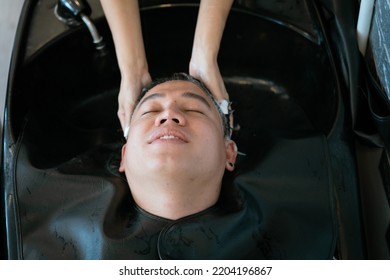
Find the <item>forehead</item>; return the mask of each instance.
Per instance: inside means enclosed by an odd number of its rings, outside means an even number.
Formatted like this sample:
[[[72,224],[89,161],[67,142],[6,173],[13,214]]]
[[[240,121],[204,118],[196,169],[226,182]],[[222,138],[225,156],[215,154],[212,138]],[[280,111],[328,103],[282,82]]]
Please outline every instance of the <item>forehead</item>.
[[[178,81],[174,80],[176,81],[168,81],[157,85],[149,90],[141,100],[141,101],[151,95],[158,93],[167,94],[163,96],[166,97],[176,97],[181,95],[184,93],[194,93],[202,97],[206,100],[208,104],[212,105],[212,101],[211,99],[200,87],[193,83],[188,81]]]

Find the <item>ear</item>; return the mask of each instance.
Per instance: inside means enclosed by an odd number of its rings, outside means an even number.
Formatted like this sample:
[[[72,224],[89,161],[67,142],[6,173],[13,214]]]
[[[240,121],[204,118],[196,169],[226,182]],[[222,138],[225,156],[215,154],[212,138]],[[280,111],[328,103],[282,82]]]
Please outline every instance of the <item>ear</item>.
[[[128,144],[124,144],[122,148],[121,155],[121,159],[119,169],[120,172],[125,172],[124,164],[124,160],[126,151],[126,145]]]
[[[237,153],[237,147],[234,141],[229,139],[227,139],[226,141],[225,139],[226,155],[226,169],[230,171],[233,171],[234,169],[234,165],[236,161]]]

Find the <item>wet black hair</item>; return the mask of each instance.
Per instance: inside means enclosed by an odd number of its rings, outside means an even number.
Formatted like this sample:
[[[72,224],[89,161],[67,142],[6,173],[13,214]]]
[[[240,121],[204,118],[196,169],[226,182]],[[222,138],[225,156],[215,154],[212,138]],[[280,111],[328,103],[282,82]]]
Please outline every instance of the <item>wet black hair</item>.
[[[171,77],[159,78],[154,80],[148,85],[142,89],[141,93],[138,98],[136,104],[137,105],[149,90],[160,84],[171,81],[185,81],[190,82],[196,85],[200,88],[205,92],[207,96],[209,96],[216,108],[220,115],[222,122],[223,126],[224,136],[230,138],[231,132],[231,128],[229,122],[229,114],[225,115],[222,111],[217,100],[203,82],[188,74],[184,73],[174,73]]]

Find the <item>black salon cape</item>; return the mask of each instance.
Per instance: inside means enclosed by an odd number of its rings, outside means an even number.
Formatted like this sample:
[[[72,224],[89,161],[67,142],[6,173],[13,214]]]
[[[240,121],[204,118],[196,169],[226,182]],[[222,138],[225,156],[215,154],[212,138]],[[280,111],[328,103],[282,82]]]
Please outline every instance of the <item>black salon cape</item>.
[[[225,180],[220,200],[216,205],[199,213],[173,221],[154,216],[137,207],[133,202],[126,180],[117,173],[121,143],[103,144],[87,149],[68,158],[62,156],[62,163],[47,165],[50,151],[42,152],[42,140],[54,144],[59,135],[41,136],[32,122],[24,130],[20,138],[18,152],[16,156],[16,186],[20,232],[18,238],[24,259],[331,259],[334,253],[337,236],[332,180],[330,173],[326,138],[320,135],[314,135],[301,138],[276,138],[269,150],[247,168],[237,166],[237,172]],[[57,140],[57,153],[61,154],[60,143],[65,150],[83,139],[76,139],[67,133],[68,140]],[[254,149],[247,157],[257,153]]]

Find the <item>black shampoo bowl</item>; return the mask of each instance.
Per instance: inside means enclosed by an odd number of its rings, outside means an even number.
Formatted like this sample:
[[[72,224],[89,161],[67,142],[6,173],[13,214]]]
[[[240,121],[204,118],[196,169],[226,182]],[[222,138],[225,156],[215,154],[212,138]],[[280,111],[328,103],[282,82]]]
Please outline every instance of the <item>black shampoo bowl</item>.
[[[348,122],[345,116],[337,69],[323,26],[320,5],[301,1],[290,16],[288,9],[256,7],[245,4],[252,1],[238,1],[229,18],[220,50],[219,64],[235,110],[235,130],[233,136],[241,153],[233,180],[235,188],[246,195],[255,197],[263,214],[262,234],[274,234],[269,244],[260,246],[263,258],[365,258],[362,244],[354,159],[351,155]],[[3,152],[4,212],[6,224],[3,234],[5,238],[5,258],[89,258],[143,258],[145,254],[129,252],[118,245],[129,237],[125,229],[131,198],[127,185],[117,170],[122,140],[120,126],[116,116],[118,87],[120,80],[113,44],[107,24],[102,16],[95,19],[96,25],[106,41],[106,49],[102,52],[96,52],[86,29],[79,27],[61,32],[43,44],[31,46],[34,25],[19,31],[21,35],[8,94]],[[198,8],[196,4],[149,5],[142,8],[143,31],[150,70],[153,77],[160,77],[187,71]],[[36,0],[25,6],[26,22],[46,13],[51,15],[51,5],[36,5]],[[178,253],[166,244],[159,244],[160,258],[192,257]],[[81,220],[84,214],[92,225],[88,226]],[[201,251],[195,258],[210,258]],[[339,187],[349,199],[341,198]]]
[[[250,154],[250,144],[245,141],[264,133],[272,135],[282,134],[291,137],[298,137],[318,133],[328,136],[331,132],[337,117],[339,98],[335,73],[326,47],[321,37],[317,34],[312,35],[289,24],[242,10],[233,10],[230,16],[221,48],[219,61],[235,110],[235,120],[240,129],[236,135],[242,152]],[[41,117],[42,137],[37,143],[48,156],[40,163],[44,166],[55,166],[62,160],[85,148],[100,144],[111,140],[118,136],[119,122],[114,118],[117,108],[117,93],[120,79],[113,47],[106,23],[101,19],[97,24],[107,41],[107,49],[105,55],[95,51],[88,34],[84,29],[73,30],[62,34],[39,49],[27,59],[20,76],[23,82],[16,84],[10,101],[9,116],[14,137],[19,138],[25,118],[32,111]],[[143,16],[145,44],[151,72],[154,77],[166,76],[176,72],[187,72],[197,11],[197,6],[178,6],[168,7],[157,7],[144,9]],[[71,129],[80,133],[79,137],[69,137],[70,142],[66,141],[68,148],[55,148],[55,142],[62,142],[61,137],[55,133],[58,123],[67,124]]]

